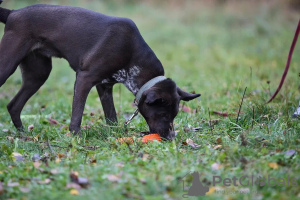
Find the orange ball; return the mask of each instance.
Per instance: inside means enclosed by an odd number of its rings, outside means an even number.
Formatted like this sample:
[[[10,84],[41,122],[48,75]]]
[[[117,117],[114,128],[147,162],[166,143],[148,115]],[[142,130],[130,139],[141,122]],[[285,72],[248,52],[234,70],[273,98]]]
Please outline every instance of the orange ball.
[[[143,143],[152,142],[154,141],[152,140],[156,140],[161,141],[162,139],[158,133],[153,133],[155,134],[150,134],[143,137],[142,140]]]

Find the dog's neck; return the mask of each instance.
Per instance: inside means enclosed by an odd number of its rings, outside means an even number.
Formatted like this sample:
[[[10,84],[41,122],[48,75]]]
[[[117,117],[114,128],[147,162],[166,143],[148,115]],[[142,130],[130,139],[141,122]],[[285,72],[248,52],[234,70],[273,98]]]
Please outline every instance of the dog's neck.
[[[164,76],[164,72],[163,68],[159,66],[150,68],[150,70],[147,66],[146,68],[141,66],[135,65],[132,66],[127,69],[122,69],[113,74],[112,77],[116,82],[122,83],[136,96],[138,92],[141,88],[144,85],[149,81],[154,78],[160,76]],[[105,80],[102,82],[104,83],[107,81]]]

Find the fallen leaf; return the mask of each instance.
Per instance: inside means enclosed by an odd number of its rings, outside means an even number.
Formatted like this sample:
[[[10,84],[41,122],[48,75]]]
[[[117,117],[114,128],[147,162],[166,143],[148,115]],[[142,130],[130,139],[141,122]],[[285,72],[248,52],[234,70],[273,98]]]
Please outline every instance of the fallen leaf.
[[[40,169],[39,168],[41,165],[41,163],[37,161],[33,163],[33,165],[36,169]]]
[[[51,179],[47,178],[44,180],[38,181],[39,184],[49,184],[51,181]]]
[[[187,106],[183,105],[181,107],[183,112],[190,113],[191,113],[191,108]]]
[[[15,161],[20,162],[24,161],[24,158],[23,157],[20,153],[14,152],[12,154],[14,157]]]
[[[211,166],[212,169],[214,170],[218,170],[223,166],[221,164],[217,163],[213,163]]]
[[[82,177],[78,177],[78,182],[77,182],[81,187],[86,188],[90,185],[88,178]]]
[[[54,125],[58,125],[59,123],[57,120],[53,119],[50,117],[48,120],[50,124]]]
[[[78,180],[79,173],[76,171],[71,171],[70,176],[72,182],[77,182]]]
[[[268,166],[272,168],[273,169],[278,169],[278,164],[274,162],[270,163],[268,163]]]
[[[91,128],[89,125],[86,125],[82,126],[82,128],[83,130],[87,130]]]
[[[28,126],[28,131],[30,131],[28,132],[33,131],[34,127],[34,125],[32,124]]]
[[[39,154],[34,154],[33,158],[32,156],[32,161],[35,162],[40,160],[41,158]]]
[[[120,167],[120,168],[124,167],[124,164],[120,162],[121,163],[116,163],[115,165],[116,167]]]
[[[8,182],[7,185],[9,187],[15,187],[20,186],[19,182]]]
[[[147,179],[141,178],[139,180],[142,184],[146,184],[147,183],[146,180]]]
[[[133,142],[133,138],[131,137],[122,137],[124,138],[119,138],[115,140],[120,143],[132,144]]]
[[[79,191],[75,189],[71,189],[73,190],[70,190],[70,194],[73,195],[79,195]]]
[[[224,117],[228,117],[228,113],[227,112],[213,111],[213,114],[219,115]]]
[[[60,154],[60,153],[56,155],[60,158],[66,157],[64,154]]]
[[[65,135],[65,136],[70,137],[72,136],[70,132],[67,132]]]
[[[79,184],[72,182],[70,184],[69,182],[66,186],[67,189],[72,188],[77,190],[81,189],[81,186]]]
[[[88,179],[84,177],[79,177],[79,173],[75,171],[72,171],[70,174],[71,182],[78,184],[82,187],[85,188],[87,188],[90,184]]]
[[[30,188],[26,187],[21,187],[19,188],[21,192],[25,193],[29,193],[31,191]]]
[[[108,180],[112,182],[118,182],[120,179],[119,175],[108,174],[107,177]]]
[[[50,172],[52,175],[55,175],[60,173],[58,169],[51,169]]]
[[[289,156],[293,156],[296,152],[296,151],[292,149],[293,150],[289,150],[285,152],[285,155]]]
[[[38,142],[38,139],[40,135],[39,134],[37,135],[32,139],[37,142]]]
[[[187,140],[186,138],[186,144],[192,147],[193,148],[198,148],[202,146],[200,145],[195,143],[193,140],[188,138]]]
[[[222,147],[222,145],[218,145],[214,146],[214,148],[215,150]]]
[[[14,137],[8,136],[6,138],[9,142],[14,143]]]

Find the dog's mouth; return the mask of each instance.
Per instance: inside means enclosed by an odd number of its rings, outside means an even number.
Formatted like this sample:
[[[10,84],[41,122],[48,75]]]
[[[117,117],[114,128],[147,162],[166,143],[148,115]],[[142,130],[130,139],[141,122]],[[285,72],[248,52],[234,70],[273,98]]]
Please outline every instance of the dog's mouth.
[[[150,130],[150,134],[157,133],[163,138],[166,140],[173,140],[175,138],[176,134],[176,132],[174,131],[164,131]]]

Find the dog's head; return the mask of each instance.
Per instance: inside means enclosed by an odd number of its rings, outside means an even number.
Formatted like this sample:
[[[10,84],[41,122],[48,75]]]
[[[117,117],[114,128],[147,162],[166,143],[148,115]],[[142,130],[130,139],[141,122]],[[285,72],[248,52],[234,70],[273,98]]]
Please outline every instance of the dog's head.
[[[152,87],[143,93],[138,105],[138,108],[140,112],[145,119],[149,127],[151,133],[159,133],[162,138],[168,139],[172,139],[175,137],[175,133],[173,129],[173,121],[177,114],[179,110],[179,104],[181,100],[188,101],[196,98],[200,96],[200,94],[193,94],[182,91],[179,87],[176,86],[175,82],[170,79],[165,80],[160,82],[156,84]]]

